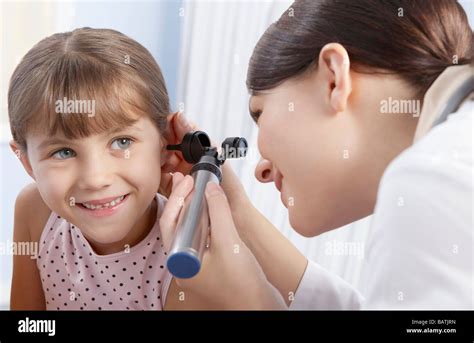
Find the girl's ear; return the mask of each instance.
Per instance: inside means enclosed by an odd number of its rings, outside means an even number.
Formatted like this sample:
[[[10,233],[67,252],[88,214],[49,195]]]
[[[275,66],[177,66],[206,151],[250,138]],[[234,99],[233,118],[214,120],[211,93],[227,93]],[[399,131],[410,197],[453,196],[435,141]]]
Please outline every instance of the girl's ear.
[[[161,135],[160,142],[160,146],[161,144],[160,151],[160,166],[162,167],[170,160],[172,153],[172,151],[167,150],[166,147],[169,144],[166,138],[162,136]]]
[[[173,122],[178,113],[179,112],[175,112],[169,114],[166,119],[166,127],[164,131],[160,136],[160,141],[161,167],[163,167],[169,160],[172,154],[173,153],[165,148],[169,144],[176,144],[172,142],[176,141],[176,135],[174,131]]]
[[[26,172],[36,181],[31,165],[26,152],[26,149],[21,147],[18,143],[13,140],[11,140],[9,144],[11,149],[19,159],[21,162]]]
[[[325,87],[328,91],[327,96],[327,100],[330,107],[336,112],[341,112],[345,110],[347,106],[349,96],[352,90],[351,86],[350,61],[347,51],[340,43],[328,43],[321,49],[319,57],[318,67],[321,71],[325,82]]]
[[[176,135],[174,125],[174,123],[179,113],[180,112],[175,112],[168,115],[167,114],[166,123],[166,127],[162,136],[163,136],[165,141],[169,144],[175,144],[173,143],[176,139]]]

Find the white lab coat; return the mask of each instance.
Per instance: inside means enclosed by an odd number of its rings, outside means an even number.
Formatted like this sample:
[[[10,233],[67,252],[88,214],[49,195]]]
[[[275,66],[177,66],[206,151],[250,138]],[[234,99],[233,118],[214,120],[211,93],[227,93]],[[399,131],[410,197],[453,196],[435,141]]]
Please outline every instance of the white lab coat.
[[[447,120],[428,131],[429,125],[435,118],[428,119],[424,109],[436,108],[426,98],[418,126],[425,126],[425,132],[417,126],[416,142],[390,163],[385,172],[380,183],[372,224],[366,246],[366,259],[361,277],[361,285],[358,290],[313,262],[309,262],[291,305],[289,309],[474,309],[474,289],[473,180],[473,126],[474,102],[471,96]],[[427,96],[431,94],[436,102],[445,86],[451,84],[449,76],[444,75],[436,80]],[[459,71],[472,73],[472,68],[461,66],[454,73],[459,75]]]

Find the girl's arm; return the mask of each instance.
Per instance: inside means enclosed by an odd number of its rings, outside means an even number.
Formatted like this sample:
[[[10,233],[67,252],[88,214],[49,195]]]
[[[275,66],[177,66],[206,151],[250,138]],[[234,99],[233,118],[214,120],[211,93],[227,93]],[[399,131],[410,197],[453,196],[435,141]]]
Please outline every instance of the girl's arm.
[[[15,254],[13,258],[13,274],[11,290],[10,307],[13,310],[46,310],[44,294],[39,273],[36,264],[36,259],[31,258],[31,255],[23,255]],[[25,244],[38,244],[42,229],[49,215],[49,210],[44,203],[34,183],[24,188],[18,196],[15,204],[14,227],[14,235],[13,239],[16,245],[20,243]]]
[[[265,217],[252,205],[245,192],[240,182],[230,166],[223,164],[223,180],[222,187],[225,192],[229,202],[236,227],[241,238],[254,255],[264,272],[269,282],[278,289],[283,298],[289,306],[297,289],[304,273],[308,262],[305,256]]]

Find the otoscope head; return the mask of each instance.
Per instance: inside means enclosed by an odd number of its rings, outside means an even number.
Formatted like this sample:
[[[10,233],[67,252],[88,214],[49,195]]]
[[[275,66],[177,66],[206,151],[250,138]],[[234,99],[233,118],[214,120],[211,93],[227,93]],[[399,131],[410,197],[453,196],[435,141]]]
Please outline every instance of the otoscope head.
[[[210,139],[206,133],[202,131],[196,131],[185,134],[181,143],[176,145],[168,145],[167,150],[176,150],[181,151],[185,160],[191,164],[195,164],[199,162],[202,156],[206,155],[212,155],[217,157],[221,165],[228,158],[240,158],[246,156],[248,145],[246,139],[242,137],[229,137],[224,140],[222,144],[222,152],[220,156],[217,156],[217,149],[212,147],[211,144]]]
[[[206,133],[202,131],[196,131],[185,134],[181,143],[176,145],[167,145],[167,150],[178,150],[182,152],[184,158],[188,163],[193,164],[198,163],[201,157],[210,149],[211,145],[210,139]]]

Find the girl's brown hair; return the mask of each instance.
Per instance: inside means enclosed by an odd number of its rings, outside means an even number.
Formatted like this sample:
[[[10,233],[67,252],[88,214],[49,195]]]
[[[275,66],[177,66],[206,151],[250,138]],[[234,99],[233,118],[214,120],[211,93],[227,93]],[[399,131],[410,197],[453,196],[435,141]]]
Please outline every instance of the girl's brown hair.
[[[40,130],[51,136],[59,130],[68,138],[74,139],[133,124],[142,115],[148,115],[162,133],[166,127],[166,116],[170,113],[168,96],[164,80],[159,67],[148,50],[132,39],[117,31],[106,29],[81,28],[70,32],[55,34],[42,40],[27,53],[15,70],[11,78],[8,95],[8,110],[13,139],[26,151],[26,134],[31,131]],[[57,113],[57,101],[65,100],[95,101],[95,115],[63,113]]]
[[[348,52],[352,69],[365,72],[398,74],[414,88],[418,96],[422,97],[432,83],[445,68],[454,64],[467,64],[472,61],[473,51],[473,34],[464,11],[458,2],[453,0],[312,0],[310,1],[297,1],[282,15],[278,21],[269,27],[259,41],[250,60],[247,78],[247,86],[251,93],[273,88],[286,80],[302,73],[317,62],[320,50],[328,43],[337,42],[344,46]]]

